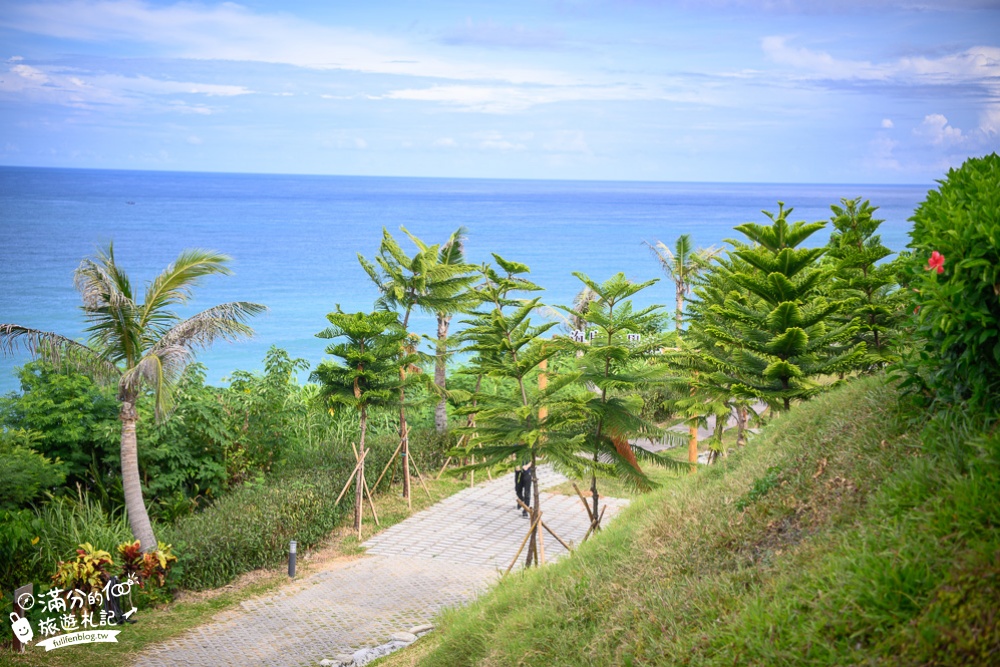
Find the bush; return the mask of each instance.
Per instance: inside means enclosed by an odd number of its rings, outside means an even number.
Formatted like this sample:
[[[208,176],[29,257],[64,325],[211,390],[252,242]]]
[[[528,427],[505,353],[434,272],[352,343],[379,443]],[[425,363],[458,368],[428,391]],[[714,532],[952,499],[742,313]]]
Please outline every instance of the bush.
[[[349,467],[342,475],[332,475],[329,470],[300,471],[268,480],[250,483],[232,491],[201,513],[179,519],[174,526],[160,530],[178,553],[177,575],[172,583],[186,588],[201,589],[224,585],[240,574],[257,568],[277,566],[286,557],[289,541],[293,539],[305,548],[315,545],[333,529],[342,513],[351,508],[352,496],[346,493],[339,508],[333,504],[349,472]]]
[[[937,191],[932,191],[914,213],[910,245],[909,286],[915,290],[913,305],[918,317],[916,337],[927,342],[911,362],[911,368],[937,397],[948,402],[972,401],[986,407],[1000,392],[1000,156],[995,154],[968,160],[958,169],[951,169]]]
[[[42,529],[39,535],[40,558],[45,572],[50,573],[56,569],[58,562],[75,557],[79,545],[89,543],[96,549],[111,552],[120,544],[133,539],[124,510],[108,511],[98,502],[85,492],[81,492],[76,498],[69,496],[54,498],[36,513]]]

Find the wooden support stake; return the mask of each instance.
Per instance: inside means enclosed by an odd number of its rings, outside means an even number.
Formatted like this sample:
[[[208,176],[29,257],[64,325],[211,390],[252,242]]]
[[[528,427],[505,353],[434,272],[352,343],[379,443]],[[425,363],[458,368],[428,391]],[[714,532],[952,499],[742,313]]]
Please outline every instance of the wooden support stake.
[[[380,524],[371,493],[366,480],[362,475],[363,486],[365,494],[369,503],[370,508],[372,512],[375,524],[380,527]],[[352,448],[354,451],[356,458],[360,460],[359,454],[356,448],[354,448],[354,443],[352,443]]]
[[[601,510],[599,518],[594,522],[591,525],[584,537],[582,541],[586,541],[592,531],[596,531],[596,530],[600,525],[600,521],[602,520],[604,512],[607,506],[605,505]]]
[[[537,528],[537,522],[541,520],[541,512],[539,512],[537,517],[522,541],[518,550],[504,574],[505,575],[509,573],[518,559],[532,533]]]
[[[544,539],[544,531],[539,530],[537,534],[537,543],[539,559],[539,563],[544,566],[545,562]],[[539,517],[539,522],[541,521]]]
[[[367,449],[350,474],[347,482],[338,496],[335,502],[335,506],[339,504],[340,501],[346,492],[354,478],[357,471],[361,464],[362,460],[366,457],[368,452],[372,450]]]
[[[375,483],[372,487],[373,489],[377,489],[378,486],[384,475],[389,468],[395,460],[402,446],[401,442],[397,447],[393,454],[384,468],[382,472]],[[391,487],[391,480],[390,485]]]
[[[572,485],[584,506],[589,518],[592,524],[595,520],[595,517],[592,511],[590,506],[587,502],[585,498],[574,482]]]
[[[423,477],[418,467],[414,460],[413,465],[414,469],[417,475],[418,480],[430,500],[432,497],[424,482]]]
[[[447,468],[449,463],[450,463],[452,457],[449,456],[446,460],[444,464],[435,478],[435,481],[440,480],[440,478],[443,473]]]
[[[572,551],[572,548],[563,541],[544,521],[541,521],[541,526],[553,537],[568,551]],[[518,504],[526,511],[530,511],[531,508],[523,503],[520,499],[517,499]]]

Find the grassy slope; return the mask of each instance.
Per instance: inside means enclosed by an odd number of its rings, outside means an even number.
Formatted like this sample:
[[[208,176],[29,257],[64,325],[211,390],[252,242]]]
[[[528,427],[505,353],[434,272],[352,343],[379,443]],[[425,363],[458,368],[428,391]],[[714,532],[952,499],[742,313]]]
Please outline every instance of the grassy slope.
[[[378,665],[474,665],[816,664],[998,664],[1000,653],[996,603],[1000,598],[1000,436],[980,445],[994,452],[993,462],[959,472],[925,454],[918,434],[908,433],[898,414],[898,396],[879,378],[856,381],[775,420],[751,445],[722,464],[639,499],[599,537],[556,565],[507,578],[479,601],[442,617],[439,630]],[[963,439],[960,429],[950,428],[934,437]]]

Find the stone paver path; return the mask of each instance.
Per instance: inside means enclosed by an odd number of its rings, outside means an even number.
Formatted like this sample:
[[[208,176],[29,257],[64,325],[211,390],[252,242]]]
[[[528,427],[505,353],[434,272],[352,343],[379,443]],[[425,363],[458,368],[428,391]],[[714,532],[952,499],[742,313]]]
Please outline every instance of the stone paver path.
[[[367,556],[330,567],[283,586],[279,591],[242,602],[239,606],[216,616],[213,621],[148,649],[134,664],[144,667],[241,665],[252,666],[317,665],[322,659],[387,642],[391,634],[430,621],[439,610],[469,601],[493,582],[508,565],[530,524],[515,508],[512,473],[504,477],[461,491],[366,541]],[[543,520],[568,544],[579,543],[590,524],[578,497],[542,493]],[[549,488],[566,480],[545,467],[539,469],[540,489]],[[547,562],[567,552],[546,533],[544,543]],[[606,498],[605,522],[629,501]]]

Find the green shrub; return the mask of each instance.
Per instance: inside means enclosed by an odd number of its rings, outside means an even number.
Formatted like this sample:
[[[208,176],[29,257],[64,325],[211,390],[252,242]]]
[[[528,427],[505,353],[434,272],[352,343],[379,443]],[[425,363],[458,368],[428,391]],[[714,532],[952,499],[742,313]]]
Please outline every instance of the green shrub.
[[[179,519],[175,525],[160,531],[179,555],[173,585],[195,589],[216,587],[228,583],[240,574],[257,568],[277,566],[286,557],[289,541],[295,539],[304,549],[317,544],[335,527],[340,516],[351,507],[352,498],[347,493],[338,508],[334,502],[350,468],[336,476],[328,470],[299,471],[264,481],[249,483],[227,494],[201,513]]]
[[[36,512],[42,528],[40,535],[40,556],[45,572],[50,573],[56,570],[57,563],[74,557],[80,544],[89,543],[96,549],[111,552],[119,544],[133,539],[124,510],[109,511],[87,493],[82,492],[76,497],[68,496],[56,497]]]
[[[40,536],[43,530],[42,522],[29,510],[0,510],[0,592],[8,594],[14,589],[27,583],[38,580],[46,571],[42,564],[40,544]]]
[[[6,431],[0,430],[0,508],[15,509],[26,505],[46,491],[62,486],[66,479],[65,465],[57,459],[53,461],[36,451],[33,446],[39,438],[39,434],[22,429]]]
[[[1000,405],[995,399],[1000,392],[1000,156],[995,153],[981,158],[968,159],[959,169],[951,169],[937,190],[932,190],[914,213],[910,245],[909,286],[915,290],[913,306],[918,318],[916,337],[925,341],[925,347],[911,360],[912,378],[919,377],[936,396],[948,402],[972,401],[981,406]]]

